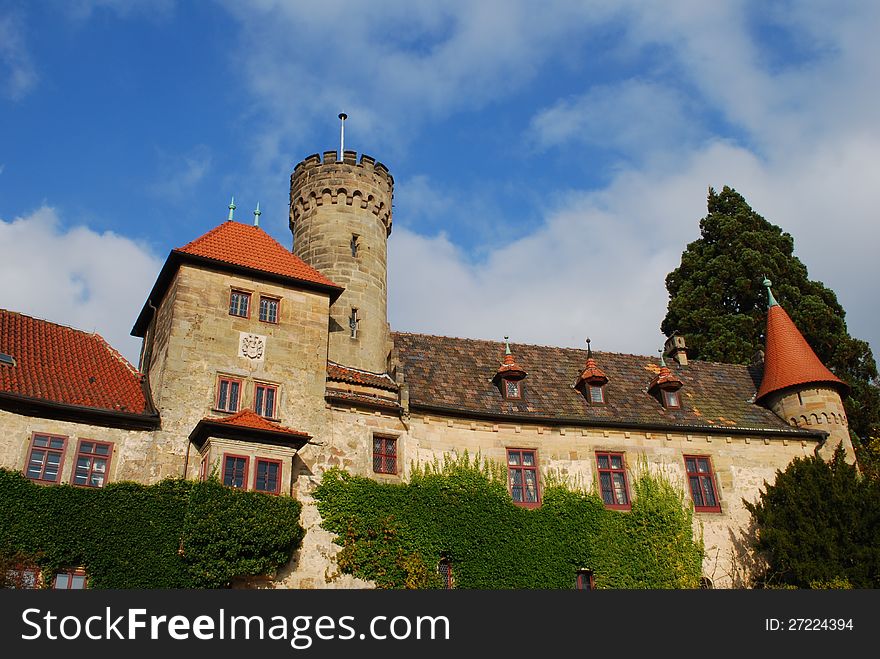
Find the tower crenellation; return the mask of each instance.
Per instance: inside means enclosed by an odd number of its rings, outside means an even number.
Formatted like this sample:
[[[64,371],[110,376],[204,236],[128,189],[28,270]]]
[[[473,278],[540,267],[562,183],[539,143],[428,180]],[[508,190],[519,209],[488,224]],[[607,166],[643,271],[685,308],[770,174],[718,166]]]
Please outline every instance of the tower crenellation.
[[[346,290],[331,307],[329,359],[341,364],[373,372],[385,372],[390,346],[390,335],[387,320],[387,239],[392,226],[393,179],[386,166],[367,155],[345,150],[340,161],[337,151],[326,151],[322,155],[312,154],[296,165],[291,176],[289,223],[293,236],[293,253]]]

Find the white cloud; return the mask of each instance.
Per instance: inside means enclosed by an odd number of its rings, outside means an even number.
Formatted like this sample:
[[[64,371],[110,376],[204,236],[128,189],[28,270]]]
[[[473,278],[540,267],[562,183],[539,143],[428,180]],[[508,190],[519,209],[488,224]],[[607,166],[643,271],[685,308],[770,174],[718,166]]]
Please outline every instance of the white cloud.
[[[701,131],[688,111],[686,99],[676,90],[652,81],[632,79],[613,84],[595,86],[582,95],[560,100],[537,114],[531,121],[530,137],[540,149],[582,143],[616,149],[636,159],[641,155],[653,153],[660,149],[681,148],[685,143],[694,141]]]
[[[108,232],[99,234],[84,226],[62,228],[57,212],[53,208],[44,206],[29,215],[9,221],[0,220],[0,243],[3,247],[3,257],[0,261],[0,307],[72,326],[87,331],[96,331],[136,366],[141,342],[128,334],[161,266],[160,261],[144,247],[127,238]]]
[[[11,12],[5,15],[0,15],[0,84],[5,95],[15,101],[21,100],[36,86],[39,77],[33,64],[31,55],[27,47],[25,36],[26,27],[23,19],[19,14]]]
[[[149,186],[149,190],[155,195],[175,201],[183,200],[188,197],[211,169],[213,157],[210,149],[204,145],[197,145],[184,154],[169,154],[161,150],[156,151],[160,173],[156,182]]]

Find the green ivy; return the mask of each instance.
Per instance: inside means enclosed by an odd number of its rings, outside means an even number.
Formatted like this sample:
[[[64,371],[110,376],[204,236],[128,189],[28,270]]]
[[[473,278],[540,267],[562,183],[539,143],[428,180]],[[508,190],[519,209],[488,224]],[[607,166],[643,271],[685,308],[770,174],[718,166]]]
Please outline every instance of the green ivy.
[[[49,576],[61,568],[81,566],[87,570],[90,587],[119,589],[174,588],[216,588],[228,586],[233,577],[270,573],[285,563],[301,542],[304,532],[298,521],[302,505],[293,498],[227,489],[214,478],[201,483],[172,478],[151,486],[128,482],[112,483],[103,488],[81,488],[68,485],[44,486],[34,484],[19,473],[0,468],[0,558],[27,557]]]
[[[579,491],[545,477],[542,505],[534,510],[516,506],[508,495],[504,467],[476,458],[472,462],[466,454],[414,469],[409,484],[386,484],[335,469],[326,472],[314,495],[326,529],[336,533],[341,549],[338,566],[345,572],[373,581],[381,588],[441,588],[436,566],[443,557],[452,562],[455,587],[474,589],[573,589],[577,569],[593,570],[596,588],[696,588],[699,584],[703,551],[702,540],[694,540],[692,512],[682,493],[661,477],[644,472],[633,483],[633,503],[631,512],[608,511],[596,492]]]

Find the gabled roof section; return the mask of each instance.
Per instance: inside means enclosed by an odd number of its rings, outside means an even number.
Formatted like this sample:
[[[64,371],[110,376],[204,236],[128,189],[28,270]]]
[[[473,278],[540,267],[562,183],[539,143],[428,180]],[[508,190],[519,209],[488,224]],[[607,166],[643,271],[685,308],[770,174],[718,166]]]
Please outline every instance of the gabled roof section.
[[[814,383],[822,383],[834,385],[844,394],[848,391],[849,386],[833,374],[821,361],[806,341],[786,312],[779,304],[773,304],[768,308],[763,378],[755,399],[759,401],[771,393],[790,387]]]
[[[344,366],[332,361],[328,361],[327,366],[327,380],[373,387],[394,392],[398,391],[398,385],[389,375],[384,373],[380,374]]]
[[[495,384],[487,380],[486,373],[497,369],[498,357],[504,346],[499,342],[394,332],[393,339],[409,389],[409,410],[513,421],[592,425],[596,426],[740,434],[768,434],[820,438],[822,434],[791,427],[771,411],[753,402],[759,373],[746,366],[690,360],[684,376],[688,385],[682,389],[681,408],[666,409],[646,390],[651,378],[660,373],[659,360],[653,357],[605,352],[592,352],[607,377],[605,406],[591,406],[574,386],[588,357],[586,350],[522,344],[516,346],[517,357],[529,365],[529,397],[521,400],[505,400]]]
[[[199,422],[190,435],[190,440],[198,446],[202,445],[207,438],[212,436],[229,438],[262,443],[266,442],[293,446],[299,448],[308,443],[311,437],[308,433],[286,427],[262,417],[250,409],[246,408],[237,413],[224,418],[206,417]]]
[[[253,270],[326,286],[335,287],[333,282],[293,254],[265,232],[262,228],[233,221],[226,221],[205,234],[173,252],[206,258]]]
[[[181,263],[197,264],[250,277],[326,292],[330,295],[331,303],[339,297],[343,289],[289,251],[259,227],[232,221],[226,221],[183,247],[172,250],[132,330],[133,335],[143,337],[151,316],[150,303],[157,307]]]
[[[0,310],[0,352],[14,357],[15,365],[0,366],[0,394],[6,403],[18,408],[26,404],[35,407],[36,413],[42,415],[39,405],[53,407],[56,413],[62,408],[68,411],[99,412],[104,416],[119,417],[121,426],[124,417],[132,421],[157,425],[158,418],[145,390],[142,375],[100,336],[12,311]]]

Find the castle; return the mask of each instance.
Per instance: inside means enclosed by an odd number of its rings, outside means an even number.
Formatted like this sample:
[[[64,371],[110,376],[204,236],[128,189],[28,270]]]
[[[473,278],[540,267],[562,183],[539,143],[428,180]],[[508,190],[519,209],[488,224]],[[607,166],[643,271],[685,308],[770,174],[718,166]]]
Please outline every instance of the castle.
[[[0,466],[21,471],[33,481],[96,487],[121,479],[152,483],[173,475],[197,479],[215,472],[227,486],[297,497],[304,503],[302,522],[307,531],[302,547],[270,585],[293,588],[366,587],[367,583],[337,572],[333,537],[324,529],[310,494],[325,469],[334,466],[390,483],[406,480],[411,465],[464,449],[507,465],[513,502],[530,508],[541,504],[543,474],[550,470],[596,486],[607,507],[624,511],[631,506],[630,485],[638,462],[670,475],[690,497],[705,539],[704,583],[731,586],[736,570],[730,540],[750,519],[741,499],[755,500],[761,487],[796,457],[831,453],[839,444],[853,457],[842,399],[848,388],[820,362],[769,289],[764,362],[746,366],[688,360],[685,338],[673,334],[659,358],[626,354],[393,332],[387,321],[386,244],[392,230],[393,178],[386,167],[369,156],[330,151],[300,161],[291,175],[289,222],[294,244],[291,252],[254,224],[229,219],[169,255],[131,331],[144,340],[137,370],[99,336],[10,311],[0,311]]]

